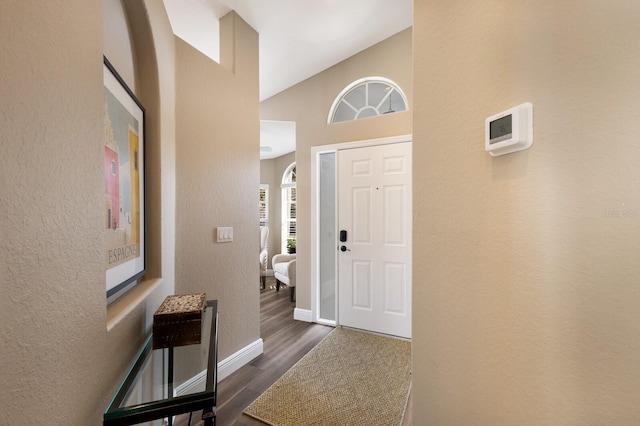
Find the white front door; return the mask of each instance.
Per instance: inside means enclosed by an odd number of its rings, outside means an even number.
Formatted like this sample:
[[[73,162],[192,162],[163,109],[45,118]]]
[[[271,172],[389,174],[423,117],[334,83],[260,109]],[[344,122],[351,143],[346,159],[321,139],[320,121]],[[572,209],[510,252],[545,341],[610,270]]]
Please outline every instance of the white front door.
[[[338,151],[338,218],[339,240],[338,258],[339,324],[345,326],[408,338],[411,338],[411,241],[412,229],[411,142],[407,142]]]

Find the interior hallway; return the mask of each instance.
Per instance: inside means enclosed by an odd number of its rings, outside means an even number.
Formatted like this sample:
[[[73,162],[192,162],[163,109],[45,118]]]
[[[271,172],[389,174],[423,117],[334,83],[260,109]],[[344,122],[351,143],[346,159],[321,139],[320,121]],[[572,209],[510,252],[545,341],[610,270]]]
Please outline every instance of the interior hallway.
[[[289,301],[289,289],[281,288],[280,292],[275,292],[275,278],[267,277],[265,290],[260,289],[261,319],[261,336],[264,342],[264,353],[222,381],[218,385],[218,399],[217,426],[226,426],[265,425],[261,422],[243,414],[243,410],[334,329],[331,327],[293,320],[294,303]],[[202,426],[201,412],[194,412],[192,418],[192,426]],[[411,426],[411,398],[404,421],[401,426]],[[188,415],[179,416],[174,425],[179,426],[188,425]]]
[[[243,410],[327,335],[333,328],[321,325],[293,320],[294,303],[290,302],[289,291],[286,287],[278,292],[275,291],[275,279],[267,276],[266,289],[260,289],[260,321],[261,337],[264,342],[264,353],[223,380],[218,385],[217,426],[263,425],[263,423],[243,414]],[[201,412],[193,412],[192,423],[196,426],[202,426]],[[188,415],[179,417],[174,424],[181,426],[188,424]]]

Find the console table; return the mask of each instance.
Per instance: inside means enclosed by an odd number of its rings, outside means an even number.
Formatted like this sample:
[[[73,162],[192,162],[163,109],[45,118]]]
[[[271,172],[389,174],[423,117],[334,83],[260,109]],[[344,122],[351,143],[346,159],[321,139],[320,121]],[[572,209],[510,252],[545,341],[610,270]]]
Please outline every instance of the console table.
[[[158,419],[167,418],[171,426],[173,416],[203,409],[203,419],[206,426],[215,426],[217,382],[217,334],[218,300],[209,300],[202,318],[202,336],[200,344],[152,350],[152,334],[148,337],[143,347],[136,357],[124,380],[104,413],[102,425],[131,425]],[[174,388],[174,381],[181,384]]]

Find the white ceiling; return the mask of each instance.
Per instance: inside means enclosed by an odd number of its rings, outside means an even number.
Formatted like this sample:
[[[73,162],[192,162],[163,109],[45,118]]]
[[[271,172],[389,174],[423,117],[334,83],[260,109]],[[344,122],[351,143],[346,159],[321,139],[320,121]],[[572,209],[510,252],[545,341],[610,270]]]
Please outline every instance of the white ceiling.
[[[260,160],[276,158],[289,153],[295,151],[296,147],[296,126],[295,122],[283,121],[275,121],[261,120],[260,125]]]
[[[412,0],[164,0],[174,33],[219,63],[219,18],[233,10],[259,33],[260,101],[264,100],[411,26],[412,22]],[[267,125],[272,131],[274,125]],[[287,124],[282,129],[291,128]]]

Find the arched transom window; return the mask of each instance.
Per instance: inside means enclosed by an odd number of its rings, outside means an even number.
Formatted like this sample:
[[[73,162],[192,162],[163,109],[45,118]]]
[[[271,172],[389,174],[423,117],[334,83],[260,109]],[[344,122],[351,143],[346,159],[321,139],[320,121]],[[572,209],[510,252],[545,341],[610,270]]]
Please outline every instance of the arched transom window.
[[[328,118],[328,123],[335,123],[398,112],[408,110],[406,97],[400,88],[393,81],[380,77],[369,77],[354,82],[347,86],[336,98],[331,107]]]

